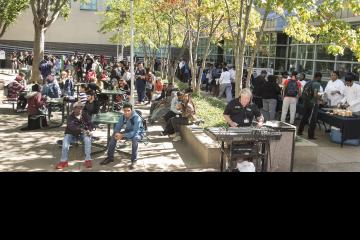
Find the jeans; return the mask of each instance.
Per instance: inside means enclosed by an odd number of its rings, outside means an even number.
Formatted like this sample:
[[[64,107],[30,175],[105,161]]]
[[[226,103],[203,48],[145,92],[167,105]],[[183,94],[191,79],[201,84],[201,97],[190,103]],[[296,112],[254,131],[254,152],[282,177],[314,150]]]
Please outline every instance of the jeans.
[[[145,84],[139,81],[143,81],[141,80],[137,80],[136,82],[136,86],[138,97],[138,102],[144,102],[145,94]]]
[[[217,97],[221,98],[225,91],[226,98],[228,103],[232,100],[232,87],[231,83],[227,83],[225,84],[220,84],[219,89],[220,89],[219,92],[219,96]]]
[[[293,97],[285,97],[283,101],[282,112],[281,117],[281,121],[284,122],[285,122],[289,107],[290,107],[290,124],[292,124],[293,125],[295,120],[296,108],[297,102],[297,98]]]
[[[275,120],[276,110],[277,103],[277,99],[262,99],[263,105],[263,107],[264,117],[266,121],[270,120]]]
[[[79,138],[76,137],[76,136],[69,134],[65,134],[64,141],[63,139],[62,149],[61,162],[65,162],[68,161],[68,154],[70,146],[70,144],[76,141],[78,138],[79,139],[84,142],[84,148],[85,156],[85,160],[92,160],[91,155],[91,137],[88,136],[84,134],[81,134]]]
[[[135,161],[137,160],[138,152],[138,143],[142,140],[142,136],[138,135],[136,135],[131,139],[132,143],[132,150],[131,161]],[[114,157],[116,145],[117,142],[114,137],[112,137],[109,144],[107,154],[108,158],[112,158],[113,159]]]

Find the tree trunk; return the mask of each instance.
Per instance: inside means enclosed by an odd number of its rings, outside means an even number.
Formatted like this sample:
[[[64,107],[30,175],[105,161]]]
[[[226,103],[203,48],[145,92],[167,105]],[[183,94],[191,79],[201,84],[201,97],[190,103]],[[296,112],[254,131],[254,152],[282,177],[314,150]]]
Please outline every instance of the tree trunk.
[[[33,50],[33,58],[32,73],[30,82],[35,83],[39,83],[40,75],[39,65],[40,61],[44,58],[44,54],[45,36],[45,32],[46,30],[43,25],[38,24],[34,23],[35,27],[35,34]]]
[[[242,88],[243,67],[244,61],[244,57],[246,40],[249,26],[249,20],[252,7],[252,4],[253,0],[250,0],[248,5],[246,6],[245,10],[245,14],[244,25],[242,29],[243,31],[241,38],[240,44],[237,46],[238,52],[238,58],[236,59],[237,63],[236,74],[236,82],[235,87],[236,85],[235,93],[235,97],[239,97],[240,93],[240,91]],[[241,32],[240,30],[239,33]]]
[[[246,87],[249,88],[250,88],[251,75],[253,74],[253,67],[256,55],[259,49],[261,40],[268,15],[270,11],[270,5],[267,6],[266,11],[263,18],[261,28],[260,26],[260,31],[256,34],[257,36],[256,44],[250,60],[250,63],[248,69],[248,73],[246,83]]]

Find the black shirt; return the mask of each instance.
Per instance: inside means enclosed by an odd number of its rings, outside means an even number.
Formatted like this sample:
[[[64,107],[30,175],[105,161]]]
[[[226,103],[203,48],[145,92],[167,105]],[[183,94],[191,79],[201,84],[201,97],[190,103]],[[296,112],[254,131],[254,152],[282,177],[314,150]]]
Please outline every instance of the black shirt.
[[[225,109],[224,114],[225,115],[229,115],[231,120],[236,123],[241,127],[251,126],[254,117],[258,118],[259,116],[260,118],[261,114],[258,108],[255,104],[251,103],[244,108],[241,104],[240,102],[240,98],[236,98],[229,102]],[[248,121],[245,120],[247,119]]]

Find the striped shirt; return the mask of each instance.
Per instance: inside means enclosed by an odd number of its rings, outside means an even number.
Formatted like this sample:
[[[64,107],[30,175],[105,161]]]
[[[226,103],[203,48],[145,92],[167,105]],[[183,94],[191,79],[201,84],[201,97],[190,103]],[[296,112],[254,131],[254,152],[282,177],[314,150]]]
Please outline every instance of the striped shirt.
[[[85,104],[87,101],[87,97],[86,93],[82,92],[79,93],[79,98],[81,102],[81,103]]]

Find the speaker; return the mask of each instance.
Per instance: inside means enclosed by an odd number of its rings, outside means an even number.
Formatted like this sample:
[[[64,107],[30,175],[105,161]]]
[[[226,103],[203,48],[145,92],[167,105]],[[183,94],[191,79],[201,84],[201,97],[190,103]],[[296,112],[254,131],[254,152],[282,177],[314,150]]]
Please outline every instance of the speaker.
[[[296,131],[296,126],[291,125],[287,123],[285,123],[278,121],[267,121],[265,125],[281,132],[282,134],[280,140],[270,142],[270,152],[268,160],[268,164],[267,171],[272,172],[293,172],[294,158],[295,145]]]

